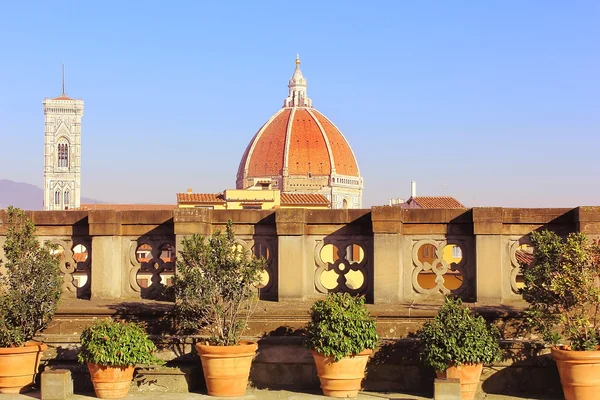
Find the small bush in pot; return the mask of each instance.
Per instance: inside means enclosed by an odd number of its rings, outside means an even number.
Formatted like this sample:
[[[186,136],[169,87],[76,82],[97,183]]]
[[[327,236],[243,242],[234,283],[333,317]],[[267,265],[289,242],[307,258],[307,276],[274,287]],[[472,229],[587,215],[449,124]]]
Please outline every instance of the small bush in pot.
[[[425,365],[433,367],[439,377],[458,378],[461,382],[462,399],[474,399],[482,369],[482,364],[489,364],[500,359],[501,353],[498,341],[500,336],[498,330],[495,326],[487,324],[483,317],[475,315],[469,308],[465,307],[459,298],[455,299],[447,297],[443,305],[433,320],[427,321],[418,333],[421,344],[421,359]]]
[[[376,332],[376,322],[365,306],[365,300],[363,296],[355,297],[347,293],[331,293],[325,299],[317,300],[311,308],[310,320],[306,327],[306,345],[308,349],[312,350],[321,384],[322,389],[325,395],[335,397],[355,397],[360,389],[368,357],[377,344],[379,337]],[[343,379],[329,378],[334,376],[343,376]],[[343,381],[347,387],[340,386]]]
[[[173,281],[176,300],[175,312],[183,331],[189,333],[208,332],[208,343],[196,343],[196,349],[200,356],[209,394],[217,396],[242,396],[246,389],[251,363],[257,349],[257,342],[241,341],[242,333],[247,329],[248,321],[257,304],[258,298],[258,286],[261,281],[261,275],[265,270],[266,259],[255,257],[236,240],[232,223],[229,219],[224,233],[218,229],[209,237],[194,235],[183,239],[182,248],[177,259],[177,271]]]
[[[551,231],[545,230],[532,233],[531,240],[534,250],[534,260],[532,264],[521,266],[525,285],[521,292],[529,307],[524,313],[525,323],[533,333],[540,334],[544,341],[552,345],[551,353],[557,363],[565,397],[569,399],[582,399],[595,398],[600,391],[600,381],[593,371],[600,370],[600,351],[598,351],[600,322],[600,244],[596,241],[590,241],[583,233],[572,233],[563,238]],[[579,382],[575,387],[570,377]],[[570,370],[573,364],[579,365],[576,369]]]
[[[46,345],[31,340],[46,327],[55,314],[61,293],[62,281],[58,256],[54,253],[55,247],[49,244],[41,244],[37,238],[35,225],[25,212],[17,208],[9,207],[5,213],[8,229],[3,249],[7,261],[0,266],[4,271],[0,273],[0,382],[0,393],[18,393],[28,390],[32,383],[38,368],[41,352],[46,349]]]
[[[126,396],[133,377],[134,367],[139,364],[146,365],[163,363],[152,354],[157,349],[142,327],[132,322],[118,321],[111,319],[96,320],[91,326],[83,330],[80,338],[81,348],[78,357],[79,362],[87,364],[96,394],[99,398],[121,398]]]

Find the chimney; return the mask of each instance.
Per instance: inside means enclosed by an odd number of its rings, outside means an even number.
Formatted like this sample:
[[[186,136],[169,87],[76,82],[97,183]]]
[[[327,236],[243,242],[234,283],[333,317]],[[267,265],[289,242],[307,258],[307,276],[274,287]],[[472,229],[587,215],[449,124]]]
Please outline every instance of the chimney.
[[[411,181],[411,187],[410,196],[414,198],[415,196],[416,198],[416,181]]]
[[[187,193],[191,193],[189,194],[193,193],[193,192],[192,188],[188,188],[187,191]]]

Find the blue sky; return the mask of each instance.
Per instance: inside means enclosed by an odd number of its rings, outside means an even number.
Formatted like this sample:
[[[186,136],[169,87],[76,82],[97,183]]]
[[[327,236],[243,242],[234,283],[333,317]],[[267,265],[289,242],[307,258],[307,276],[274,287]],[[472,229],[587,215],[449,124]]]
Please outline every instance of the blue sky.
[[[199,192],[215,192],[234,187],[237,165],[251,137],[282,104],[298,52],[314,106],[330,118],[347,137],[357,157],[365,181],[364,206],[386,204],[390,197],[408,197],[411,179],[417,181],[418,195],[453,195],[468,206],[564,207],[600,204],[598,153],[600,149],[600,2],[596,1],[454,1],[315,1],[291,2],[125,1],[1,2],[0,12],[0,177],[43,186],[43,98],[61,95],[61,62],[66,63],[67,95],[85,100],[82,142],[82,195],[110,202],[175,202],[175,194],[190,187]]]

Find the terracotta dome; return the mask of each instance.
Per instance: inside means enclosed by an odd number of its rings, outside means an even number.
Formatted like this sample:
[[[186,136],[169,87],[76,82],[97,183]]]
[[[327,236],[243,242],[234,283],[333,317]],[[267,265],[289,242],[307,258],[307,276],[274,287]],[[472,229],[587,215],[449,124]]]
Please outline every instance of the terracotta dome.
[[[270,119],[256,134],[248,146],[240,163],[238,176],[244,175],[248,177],[262,177],[283,175],[285,166],[289,175],[329,175],[333,173],[358,177],[359,171],[355,157],[348,143],[342,134],[329,119],[315,109],[301,108],[283,108],[274,115]]]
[[[289,95],[284,102],[284,107],[274,114],[257,132],[248,145],[239,164],[236,187],[240,189],[244,189],[270,181],[284,192],[320,193],[332,200],[337,192],[331,188],[343,185],[347,192],[356,190],[356,199],[347,198],[345,204],[352,199],[352,204],[361,204],[362,190],[362,180],[356,159],[348,142],[338,128],[324,115],[312,107],[312,100],[305,95],[307,85],[299,66],[301,62],[297,59],[295,72],[289,82]],[[340,204],[345,200],[340,197]]]

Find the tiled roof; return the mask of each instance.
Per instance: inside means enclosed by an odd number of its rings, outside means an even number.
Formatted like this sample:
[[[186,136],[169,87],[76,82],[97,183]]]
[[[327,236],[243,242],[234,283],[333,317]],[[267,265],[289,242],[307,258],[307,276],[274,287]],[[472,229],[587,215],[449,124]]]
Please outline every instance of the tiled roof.
[[[136,211],[141,210],[169,210],[176,209],[178,205],[170,204],[108,204],[101,203],[97,204],[81,204],[79,208],[69,210],[115,210],[119,211],[124,210]]]
[[[83,252],[85,253],[74,253],[73,256],[73,260],[76,262],[84,262],[87,260],[88,256],[87,252]]]
[[[447,196],[416,196],[418,197],[413,197],[408,201],[413,201],[422,208],[433,209],[438,209],[467,208],[453,197]]]
[[[177,202],[180,203],[226,203],[222,193],[177,193]]]
[[[284,205],[329,205],[329,201],[324,195],[318,194],[310,194],[288,193],[281,193],[281,204]]]
[[[60,97],[53,98],[52,100],[74,100],[74,99],[67,96],[63,93]]]
[[[534,260],[534,256],[532,253],[522,250],[517,250],[515,253],[515,257],[518,263],[522,265],[530,265],[532,264]]]
[[[332,174],[332,158],[337,174],[349,176],[359,176],[358,166],[349,144],[339,130],[322,114],[312,108],[284,108],[276,113],[272,119],[265,124],[253,138],[243,154],[238,170],[238,179],[249,177],[266,177],[281,176],[285,166],[285,154],[286,142],[289,143],[287,158],[287,166],[289,175],[300,175],[307,176],[309,172],[314,176]],[[243,176],[247,165],[247,174]]]

